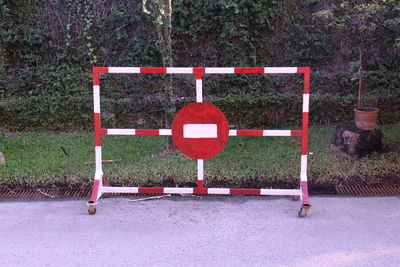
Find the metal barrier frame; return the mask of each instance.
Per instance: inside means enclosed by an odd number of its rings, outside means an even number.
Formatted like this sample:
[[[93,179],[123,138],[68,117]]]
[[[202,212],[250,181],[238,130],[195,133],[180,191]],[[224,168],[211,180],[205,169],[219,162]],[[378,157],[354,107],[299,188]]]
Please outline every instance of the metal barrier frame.
[[[301,206],[298,216],[305,217],[310,207],[308,192],[307,177],[308,132],[309,110],[310,74],[310,67],[244,67],[240,68],[226,67],[208,67],[204,68],[190,67],[161,67],[157,68],[151,67],[93,67],[92,71],[93,79],[94,126],[95,144],[95,158],[96,170],[90,199],[88,203],[88,210],[90,214],[95,214],[97,201],[101,197],[103,193],[113,193],[168,194],[235,195],[281,195],[292,196],[294,200],[300,198]],[[203,102],[203,89],[202,82],[204,74],[303,74],[303,87],[302,130],[229,130],[229,136],[301,136],[301,159],[300,182],[299,189],[262,189],[240,188],[206,188],[203,183],[204,177],[204,160],[200,159],[197,160],[197,188],[165,187],[112,187],[108,185],[103,176],[102,161],[102,135],[158,135],[165,136],[172,135],[171,129],[105,129],[101,127],[100,100],[100,73],[138,74],[143,73],[166,74],[188,74],[195,75],[196,83],[196,102]]]

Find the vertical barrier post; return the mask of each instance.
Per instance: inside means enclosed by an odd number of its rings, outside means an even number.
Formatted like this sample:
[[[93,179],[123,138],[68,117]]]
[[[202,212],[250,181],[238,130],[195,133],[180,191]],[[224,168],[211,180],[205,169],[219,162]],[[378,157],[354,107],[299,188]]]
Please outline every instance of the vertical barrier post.
[[[94,124],[95,158],[95,162],[96,168],[95,175],[92,192],[90,198],[89,203],[94,203],[98,200],[102,193],[102,179],[103,175],[102,164],[102,139],[101,135],[102,135],[101,123],[100,100],[100,73],[108,73],[108,67],[93,67],[92,71],[93,87],[93,93],[94,115]]]
[[[300,180],[301,198],[303,206],[309,207],[308,189],[307,174],[307,164],[308,158],[307,160],[308,150],[308,134],[309,112],[309,108],[310,76],[310,68],[306,67],[302,68],[299,68],[299,72],[303,73],[304,77],[303,103],[302,114],[302,125],[301,160],[301,171]]]
[[[194,67],[193,72],[195,74],[196,90],[196,102],[201,103],[199,102],[203,102],[203,84],[202,86],[203,80],[203,75],[205,72],[205,68],[195,68]],[[197,190],[200,194],[200,191],[204,191],[204,160],[202,159],[197,159]]]

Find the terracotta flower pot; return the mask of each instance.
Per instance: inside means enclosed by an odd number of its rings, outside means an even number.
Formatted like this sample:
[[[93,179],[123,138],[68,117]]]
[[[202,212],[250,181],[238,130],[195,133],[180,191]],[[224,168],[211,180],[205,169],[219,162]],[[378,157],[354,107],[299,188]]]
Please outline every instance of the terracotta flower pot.
[[[355,116],[355,123],[357,127],[358,128],[362,130],[373,130],[376,126],[379,110],[378,108],[362,107],[361,108],[355,109],[354,108]]]

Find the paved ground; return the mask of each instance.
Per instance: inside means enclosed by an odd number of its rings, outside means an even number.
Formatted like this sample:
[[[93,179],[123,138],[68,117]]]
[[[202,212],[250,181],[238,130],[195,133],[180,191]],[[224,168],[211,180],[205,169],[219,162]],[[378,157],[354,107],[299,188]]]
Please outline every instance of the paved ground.
[[[96,216],[87,215],[85,204],[86,199],[33,201],[0,201],[0,266],[295,266],[400,266],[400,197],[360,198],[320,197],[311,197],[313,207],[306,219],[297,217],[298,203],[286,198],[252,197],[172,197],[164,199],[139,202],[129,202],[129,198],[100,199]]]

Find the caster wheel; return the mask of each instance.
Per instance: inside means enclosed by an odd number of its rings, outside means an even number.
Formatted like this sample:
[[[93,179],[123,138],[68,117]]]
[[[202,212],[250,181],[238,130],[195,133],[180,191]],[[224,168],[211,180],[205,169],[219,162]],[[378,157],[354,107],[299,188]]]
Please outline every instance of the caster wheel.
[[[306,217],[306,216],[308,212],[311,207],[312,206],[308,204],[304,204],[304,206],[303,204],[298,213],[299,218],[300,217]]]
[[[300,196],[298,195],[293,195],[292,198],[293,201],[298,201],[300,198]]]
[[[90,215],[94,215],[96,212],[96,204],[92,203],[89,203],[88,206],[88,212]]]

